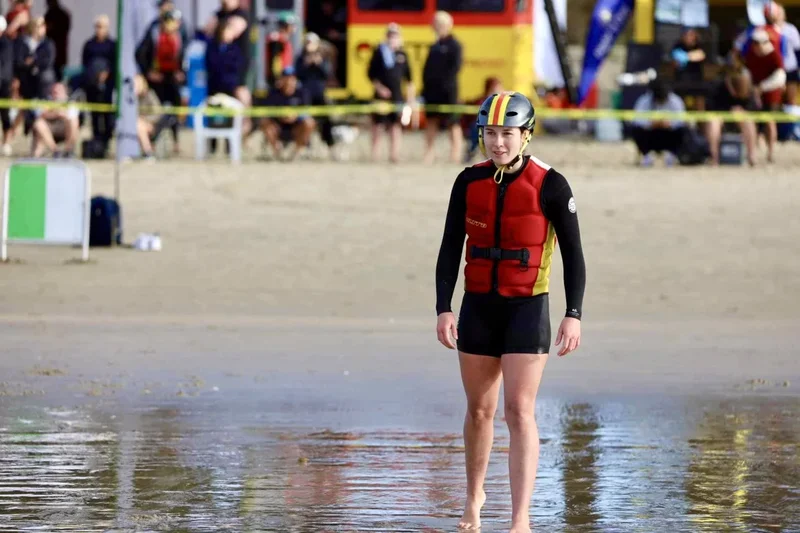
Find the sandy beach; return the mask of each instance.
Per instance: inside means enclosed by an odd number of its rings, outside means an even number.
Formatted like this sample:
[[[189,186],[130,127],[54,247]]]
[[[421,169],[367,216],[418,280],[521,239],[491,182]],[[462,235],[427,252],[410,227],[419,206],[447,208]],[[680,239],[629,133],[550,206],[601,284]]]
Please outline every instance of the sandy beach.
[[[264,323],[378,328],[409,327],[435,352],[434,269],[450,188],[461,166],[377,165],[360,162],[299,161],[291,165],[250,160],[237,167],[220,158],[205,162],[182,160],[125,164],[122,174],[122,202],[125,242],[132,242],[139,232],[160,232],[165,249],[150,254],[129,249],[92,249],[90,264],[68,263],[79,254],[67,248],[10,247],[11,262],[0,266],[0,323],[74,322],[77,328],[134,322],[141,326],[173,323],[260,327]],[[734,352],[746,349],[765,354],[738,362],[756,371],[763,363],[768,345],[741,339],[761,335],[784,348],[768,356],[786,362],[800,338],[795,326],[800,315],[800,262],[797,169],[800,150],[783,145],[778,164],[756,168],[635,168],[633,147],[544,138],[533,144],[533,153],[568,176],[577,201],[588,271],[584,326],[588,337],[580,355],[609,359],[591,338],[604,332],[629,332],[679,345],[694,336],[709,347],[734,345]],[[94,194],[113,193],[113,163],[90,161]],[[564,307],[560,259],[552,271],[551,302],[554,329]],[[704,350],[702,357],[718,357],[714,364],[726,366],[730,351]],[[403,147],[410,162],[422,139],[411,136]],[[660,343],[647,349],[676,351]]]

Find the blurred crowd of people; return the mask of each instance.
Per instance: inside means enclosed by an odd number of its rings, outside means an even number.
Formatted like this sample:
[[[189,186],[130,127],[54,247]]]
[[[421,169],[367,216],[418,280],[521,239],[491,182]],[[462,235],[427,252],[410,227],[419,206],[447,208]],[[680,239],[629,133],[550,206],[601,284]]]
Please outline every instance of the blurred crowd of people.
[[[63,73],[67,56],[67,39],[70,27],[70,15],[62,8],[57,0],[47,0],[47,11],[44,17],[32,17],[30,11],[34,0],[14,0],[6,16],[0,16],[0,99],[27,100],[35,99],[66,100],[67,96],[66,88],[58,82]],[[25,135],[32,135],[32,154],[39,155],[48,149],[55,155],[63,154],[55,146],[54,138],[64,144],[64,153],[71,153],[77,140],[76,112],[50,109],[32,109],[15,113],[6,105],[0,108],[0,119],[3,129],[3,138],[0,153],[9,157],[12,153],[11,143],[21,126]]]
[[[687,28],[668,55],[675,72],[672,87],[663,78],[652,81],[648,91],[637,100],[634,109],[640,111],[684,111],[688,108],[700,111],[738,112],[795,110],[798,84],[798,55],[800,51],[800,35],[796,26],[786,20],[785,7],[771,1],[764,9],[765,25],[745,27],[737,36],[717,79],[708,84],[703,70],[711,61],[697,29]],[[735,128],[740,133],[747,162],[754,166],[758,159],[759,138],[764,137],[766,148],[766,161],[772,163],[779,136],[777,123],[773,122],[756,124],[745,117],[738,124],[726,123],[718,119],[707,120],[695,130],[681,120],[634,120],[632,136],[640,154],[640,165],[652,166],[656,154],[663,153],[666,165],[676,164],[682,152],[690,159],[715,165],[720,163],[720,142],[723,132]]]
[[[208,96],[226,95],[246,106],[286,107],[327,105],[326,88],[344,85],[346,10],[344,0],[322,0],[309,11],[308,28],[299,51],[293,48],[298,25],[292,14],[281,16],[266,40],[265,71],[266,95],[250,93],[248,76],[254,69],[250,39],[252,18],[239,0],[220,0],[219,9],[191,36],[174,0],[156,0],[159,12],[136,45],[135,58],[139,73],[133,83],[141,110],[137,131],[144,158],[154,159],[156,142],[164,132],[171,132],[174,153],[180,153],[179,139],[183,118],[168,109],[187,104],[187,49],[196,40],[203,41]],[[686,109],[725,111],[779,110],[796,102],[800,35],[780,5],[770,2],[765,10],[766,25],[745,28],[736,39],[721,77],[710,85],[704,70],[711,60],[698,30],[689,27],[670,51],[668,60],[675,72],[669,84],[659,76],[633,106],[640,111],[682,111]],[[0,16],[0,99],[47,99],[55,101],[84,100],[89,103],[110,104],[114,103],[118,45],[110,35],[110,17],[101,14],[94,19],[95,33],[83,44],[80,75],[64,78],[71,15],[55,0],[48,0],[45,17],[30,16],[34,0],[14,0],[4,19]],[[453,17],[441,10],[430,20],[435,39],[429,48],[420,79],[414,81],[399,24],[388,24],[384,39],[374,47],[366,72],[374,90],[373,101],[390,103],[391,111],[371,114],[372,157],[379,160],[383,138],[389,136],[389,161],[398,162],[403,129],[418,119],[418,104],[443,105],[460,104],[458,79],[463,63],[463,47],[453,35]],[[84,118],[90,120],[91,138],[82,142],[83,157],[103,157],[115,133],[114,112],[82,114],[70,108],[21,111],[15,114],[6,106],[0,109],[3,131],[2,154],[11,155],[11,142],[20,127],[32,135],[31,152],[35,155],[69,156],[75,152]],[[633,120],[632,136],[645,167],[653,164],[657,153],[664,153],[667,165],[685,161],[687,148],[697,152],[691,156],[718,164],[720,137],[731,125],[718,120],[705,121],[698,130],[679,120]],[[275,158],[290,160],[309,152],[315,131],[333,158],[337,157],[336,145],[353,139],[329,116],[294,115],[244,120],[243,138],[260,133]],[[425,113],[425,163],[435,160],[437,135],[445,133],[449,141],[451,162],[469,161],[478,154],[478,142],[474,116],[430,110]],[[779,129],[772,122],[759,127],[744,119],[738,126],[750,164],[755,164],[759,133],[767,140],[767,160],[772,162]],[[504,89],[500,78],[488,77],[482,97],[468,103],[478,105],[488,96]]]
[[[174,153],[180,153],[178,141],[183,119],[168,109],[186,104],[187,48],[196,38],[205,42],[205,64],[208,96],[225,94],[248,106],[327,105],[326,88],[339,85],[344,77],[346,20],[343,0],[321,0],[309,13],[309,31],[303,37],[300,51],[293,48],[297,24],[292,15],[281,16],[267,40],[265,68],[268,93],[254,97],[248,86],[248,74],[254,69],[250,40],[251,16],[238,0],[220,0],[220,8],[192,36],[173,0],[157,0],[158,14],[137,44],[135,55],[138,74],[133,84],[142,109],[137,130],[144,158],[155,158],[155,144],[163,132],[172,132]],[[43,18],[30,15],[35,0],[15,0],[0,24],[0,99],[71,101],[85,101],[92,104],[113,104],[115,100],[117,57],[117,42],[111,37],[109,16],[99,14],[94,21],[94,34],[83,44],[80,75],[64,77],[71,15],[54,0],[47,0],[48,11]],[[87,118],[92,136],[81,144],[83,157],[104,157],[116,129],[114,112],[99,111],[86,114],[71,110],[26,110],[16,114],[6,106],[0,112],[3,128],[2,154],[11,155],[11,142],[22,124],[25,136],[31,134],[33,155],[70,156],[76,152],[80,128]],[[245,120],[243,137],[261,132],[276,158],[291,159],[308,151],[315,130],[334,158],[336,143],[353,140],[344,128],[338,128],[329,117],[297,116]],[[453,20],[447,13],[438,12],[431,24],[437,36],[425,65],[421,95],[427,103],[455,104],[459,101],[457,79],[462,63],[462,45],[452,37]],[[375,90],[375,100],[398,104],[419,102],[398,24],[388,26],[385,40],[375,47],[367,72]],[[388,132],[391,161],[398,161],[403,126],[409,124],[410,111],[372,114],[373,157],[378,158],[382,136]],[[427,117],[428,150],[424,159],[432,161],[434,140],[439,130],[447,130],[451,141],[453,161],[462,158],[464,130],[459,114],[433,113]]]

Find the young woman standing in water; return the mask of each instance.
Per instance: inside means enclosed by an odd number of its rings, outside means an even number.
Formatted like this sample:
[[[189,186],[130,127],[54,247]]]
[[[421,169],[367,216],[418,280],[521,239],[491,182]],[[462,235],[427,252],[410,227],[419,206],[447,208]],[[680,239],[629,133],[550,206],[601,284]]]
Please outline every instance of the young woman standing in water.
[[[468,403],[464,426],[467,485],[466,509],[458,526],[463,529],[480,528],[480,511],[486,499],[483,487],[493,440],[493,419],[497,408],[501,379],[504,385],[505,415],[510,434],[509,473],[512,497],[512,533],[530,532],[529,508],[538,465],[539,437],[535,417],[535,401],[551,343],[548,296],[550,267],[557,238],[564,266],[567,312],[559,327],[555,343],[562,357],[580,346],[582,303],[585,286],[585,270],[575,200],[564,176],[534,157],[523,155],[531,137],[535,119],[534,107],[526,97],[516,92],[505,92],[488,97],[481,107],[477,119],[481,150],[490,159],[462,171],[453,185],[436,271],[438,340],[449,349],[458,349],[462,380]],[[467,241],[464,295],[457,324],[450,304],[458,276],[465,236]]]

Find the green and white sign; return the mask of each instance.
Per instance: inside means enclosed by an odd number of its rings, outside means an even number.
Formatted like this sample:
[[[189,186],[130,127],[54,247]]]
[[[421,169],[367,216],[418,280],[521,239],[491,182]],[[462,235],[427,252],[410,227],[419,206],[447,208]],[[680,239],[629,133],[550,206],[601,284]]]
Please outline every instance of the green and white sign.
[[[83,245],[82,258],[88,260],[89,236],[90,181],[89,171],[81,161],[37,160],[20,160],[14,162],[5,174],[2,219],[2,238],[0,257],[4,262],[7,258],[7,243],[70,245]]]

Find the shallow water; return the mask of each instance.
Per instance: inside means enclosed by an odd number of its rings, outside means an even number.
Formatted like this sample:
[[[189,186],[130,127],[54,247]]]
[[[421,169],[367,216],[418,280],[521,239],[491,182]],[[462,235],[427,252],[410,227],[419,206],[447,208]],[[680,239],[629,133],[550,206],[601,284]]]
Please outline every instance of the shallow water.
[[[317,389],[317,395],[281,393],[269,398],[208,392],[192,397],[145,402],[122,398],[66,407],[36,398],[0,398],[0,531],[124,531],[453,531],[461,510],[464,482],[460,398],[447,396],[433,401],[415,400],[405,412],[391,399],[385,409],[375,404],[356,406],[325,397],[338,398],[336,388]],[[795,397],[689,398],[626,396],[573,400],[549,395],[540,399],[537,409],[542,447],[531,518],[536,531],[800,531],[800,399]],[[507,432],[498,413],[496,441],[488,478],[483,531],[502,531],[509,526],[510,502],[507,481]]]

